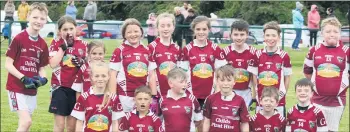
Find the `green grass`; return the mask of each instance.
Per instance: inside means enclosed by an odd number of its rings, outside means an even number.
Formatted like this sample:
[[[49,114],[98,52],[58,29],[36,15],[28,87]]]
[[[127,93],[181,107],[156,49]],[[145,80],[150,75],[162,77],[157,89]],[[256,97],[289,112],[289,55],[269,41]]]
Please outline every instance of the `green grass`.
[[[7,72],[4,68],[5,58],[5,53],[7,49],[8,41],[4,41],[1,45],[1,64],[2,62],[1,69],[1,131],[15,131],[17,127],[18,119],[16,112],[10,112],[8,101],[8,97],[6,89]],[[37,104],[37,108],[34,113],[32,119],[33,117],[33,122],[30,130],[34,132],[39,131],[52,131],[53,127],[53,115],[48,112],[48,108],[50,101],[49,95],[50,95],[49,91],[49,87],[50,81],[45,87],[41,87],[38,92],[37,99],[38,100]],[[286,108],[290,109],[289,108],[296,103],[295,93],[293,86],[298,79],[303,78],[302,67],[305,56],[307,52],[307,48],[304,48],[300,51],[293,51],[289,48],[286,48],[287,53],[288,52],[292,62],[293,68],[293,74],[291,77],[290,87],[287,94],[287,104]],[[108,60],[116,47],[122,42],[119,40],[103,40],[107,49],[107,53],[105,59]],[[349,131],[349,107],[346,107],[340,125],[339,131]],[[51,78],[51,69],[47,66],[46,70],[48,78]],[[50,44],[52,39],[47,39],[47,43]],[[228,45],[220,45],[222,48]],[[259,49],[263,46],[255,46]],[[86,41],[91,41],[90,39]],[[146,40],[143,41],[146,43]]]

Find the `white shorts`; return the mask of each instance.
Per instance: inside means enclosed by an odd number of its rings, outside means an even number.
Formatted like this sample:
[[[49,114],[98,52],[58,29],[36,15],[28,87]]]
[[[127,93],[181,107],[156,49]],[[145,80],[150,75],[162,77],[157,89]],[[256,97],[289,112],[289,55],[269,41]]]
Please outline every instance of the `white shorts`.
[[[121,104],[123,108],[123,111],[126,112],[131,112],[135,107],[134,97],[125,96],[119,95],[119,97]]]
[[[235,93],[243,98],[248,109],[250,107],[248,106],[252,99],[251,91],[250,87],[249,89],[241,90],[233,89]]]
[[[339,126],[343,112],[344,112],[345,106],[324,106],[317,104],[314,103],[315,106],[321,109],[325,117],[328,128],[331,131],[338,131]]]
[[[15,111],[20,110],[27,111],[31,114],[33,114],[34,110],[37,106],[37,97],[35,96],[25,95],[23,94],[10,91],[8,91],[8,95],[9,103],[11,111]]]
[[[285,106],[278,106],[275,108],[278,112],[278,113],[284,117],[285,117]],[[256,106],[256,113],[257,113],[264,108],[260,106]]]

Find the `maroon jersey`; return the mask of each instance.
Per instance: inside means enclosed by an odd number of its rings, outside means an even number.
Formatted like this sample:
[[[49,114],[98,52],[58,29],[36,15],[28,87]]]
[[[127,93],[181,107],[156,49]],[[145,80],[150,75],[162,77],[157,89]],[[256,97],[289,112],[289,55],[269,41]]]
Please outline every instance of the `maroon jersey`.
[[[262,94],[263,88],[267,86],[271,86],[275,87],[279,89],[281,96],[281,93],[286,93],[286,88],[284,82],[284,76],[287,76],[292,74],[292,70],[290,58],[287,52],[284,51],[278,48],[276,52],[270,56],[267,52],[265,48],[264,49],[258,50],[256,53],[255,59],[253,65],[248,67],[248,71],[257,76],[258,79],[257,90],[258,99],[260,99]],[[280,99],[278,106],[284,106],[285,104],[285,95],[283,95]]]
[[[52,76],[51,83],[52,87],[59,86],[68,87],[66,88],[71,88],[73,83],[76,78],[77,73],[79,69],[79,68],[74,65],[73,64],[71,60],[75,57],[86,58],[87,54],[87,42],[84,41],[79,38],[74,39],[74,43],[73,47],[68,47],[64,54],[64,55],[61,61],[58,66],[52,70]],[[58,40],[56,39],[52,41],[52,42],[49,49],[49,56],[51,57],[55,56],[59,49],[59,46],[64,42],[63,38]]]
[[[117,91],[118,95],[128,96],[130,97],[134,97],[134,93],[135,89],[139,87],[139,86],[146,85],[148,75],[148,71],[151,69],[155,69],[157,67],[156,66],[149,63],[149,51],[147,47],[141,44],[137,47],[136,48],[131,46],[130,44],[125,44],[128,42],[124,43],[114,50],[113,54],[110,60],[110,68],[114,70],[118,71],[117,80]]]
[[[84,132],[94,132],[96,131],[109,132],[110,127],[113,120],[117,120],[121,118],[125,115],[123,111],[122,106],[120,103],[119,98],[116,94],[112,94],[108,103],[102,110],[99,110],[99,106],[100,106],[103,100],[104,96],[102,95],[95,95],[91,89],[89,92],[84,92],[78,99],[71,114],[71,115],[79,120],[85,121],[84,122]]]
[[[222,96],[220,92],[219,92],[208,96],[208,97],[205,102],[204,107],[203,115],[207,118],[210,119],[210,126],[209,131],[216,132],[228,132],[237,131],[237,132],[241,131],[240,128],[240,123],[244,123],[249,121],[249,116],[247,108],[245,103],[242,97],[236,94],[234,96],[231,101],[225,101],[220,97]]]
[[[170,88],[168,84],[167,77],[168,72],[172,69],[176,67],[178,61],[181,54],[181,52],[178,45],[174,43],[172,43],[168,46],[163,45],[160,41],[160,38],[157,38],[157,39],[148,45],[149,51],[150,49],[151,57],[149,58],[153,58],[149,61],[155,62],[157,66],[156,70],[158,86],[157,85],[157,90],[159,94],[163,96],[167,94],[167,92]]]
[[[308,109],[302,112],[303,111],[298,110],[297,105],[295,105],[288,111],[287,118],[287,125],[290,126],[291,130],[291,131],[311,132],[323,131],[324,129],[322,130],[317,130],[322,128],[320,127],[324,127],[326,128],[325,130],[328,131],[327,126],[325,118],[321,110],[321,109],[318,108],[312,105],[310,105]]]
[[[249,120],[250,131],[253,132],[284,132],[285,130],[286,121],[284,117],[277,112],[275,112],[275,114],[269,118],[268,119],[263,116],[259,111],[258,113],[252,116],[250,116]]]
[[[177,100],[173,99],[171,95],[172,94],[171,90],[168,90],[168,92],[166,96],[162,96],[160,99],[160,106],[164,119],[164,130],[169,132],[182,131],[184,132],[195,131],[195,126],[194,121],[199,121],[203,119],[200,106],[197,100],[194,95],[193,95],[188,92],[184,93],[182,97]]]
[[[182,62],[180,66],[181,67],[190,71],[190,77],[189,79],[192,84],[192,90],[194,95],[199,99],[204,99],[209,95],[211,94],[213,85],[213,76],[215,69],[214,69],[226,64],[227,63],[224,58],[223,52],[217,44],[213,44],[211,41],[207,40],[207,45],[204,47],[198,47],[198,44],[194,43],[194,40],[183,48],[182,57]]]
[[[312,100],[314,103],[319,104],[325,106],[344,106],[346,103],[346,92],[349,85],[349,68],[350,58],[349,47],[340,44],[335,48],[327,48],[324,44],[320,44],[311,48],[305,59],[304,64],[304,74],[312,74],[311,81],[315,84],[315,88],[314,93]]]
[[[91,71],[90,66],[90,62],[86,62],[88,63],[84,63],[80,68],[76,76],[76,78],[72,86],[72,89],[76,90],[78,92],[83,92],[81,93],[85,92],[89,91],[89,90],[91,86],[90,73]]]
[[[125,117],[122,118],[119,125],[119,129],[120,131],[137,132],[164,132],[163,128],[162,127],[162,123],[160,119],[153,113],[150,110],[149,112],[145,117],[141,118],[139,116],[136,111],[137,110],[135,110],[131,112],[127,112]]]
[[[234,47],[234,44],[231,44],[231,45],[224,48],[223,50],[225,54],[224,55],[228,63],[233,66],[235,75],[235,84],[233,87],[234,89],[243,90],[248,89],[250,80],[250,74],[247,69],[248,69],[248,65],[253,65],[254,60],[255,56],[256,49],[254,47],[246,45],[244,45],[244,51],[241,53],[237,52]]]
[[[39,72],[40,68],[46,66],[49,62],[48,57],[49,59],[49,54],[47,45],[45,41],[39,35],[37,41],[32,41],[34,40],[29,39],[29,36],[26,30],[23,30],[22,32],[15,36],[8,48],[7,53],[6,51],[6,56],[9,57],[14,60],[13,64],[16,69],[23,74],[28,77],[39,76]],[[18,78],[14,76],[10,73],[8,73],[8,75],[6,87],[7,90],[28,95],[36,95],[38,90],[34,89],[25,89],[25,87],[23,83]]]

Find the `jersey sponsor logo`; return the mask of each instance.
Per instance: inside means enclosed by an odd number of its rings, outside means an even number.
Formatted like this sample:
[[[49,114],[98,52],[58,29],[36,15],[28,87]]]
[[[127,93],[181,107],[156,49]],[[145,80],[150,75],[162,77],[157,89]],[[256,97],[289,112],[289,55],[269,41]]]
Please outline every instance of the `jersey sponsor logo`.
[[[174,62],[170,61],[166,61],[162,63],[161,63],[159,67],[160,74],[166,76],[167,76],[168,72],[172,69],[175,68],[176,64]]]
[[[325,63],[320,65],[319,65],[317,69],[318,73],[317,71],[317,75],[321,76],[322,77],[328,78],[339,77],[340,75],[340,68],[337,66],[333,64],[329,63]]]
[[[200,64],[196,64],[192,71],[194,76],[201,78],[207,78],[212,77],[213,69],[214,68],[210,67],[212,66],[206,63],[198,63]]]
[[[322,57],[320,56],[315,56],[315,59],[322,59]]]
[[[129,74],[130,75],[137,77],[143,77],[147,75],[147,65],[144,63],[140,61],[135,61],[137,62],[130,63],[127,67],[127,71]]]
[[[180,108],[180,106],[178,105],[174,106],[171,107],[173,108]]]
[[[95,131],[103,131],[108,129],[108,127],[109,121],[107,117],[101,114],[97,114],[91,117],[90,118],[87,123],[87,128],[91,129]]]
[[[246,69],[240,68],[235,68],[234,71],[235,80],[237,83],[241,83],[246,82],[249,80],[249,73]]]
[[[186,114],[189,114],[191,112],[191,108],[188,106],[184,106],[184,108],[186,112]]]
[[[191,59],[189,60],[196,59],[196,56],[194,56],[189,58]]]
[[[261,73],[258,76],[259,80],[258,83],[263,85],[266,86],[270,86],[278,84],[278,76],[275,72],[269,71],[265,71]]]

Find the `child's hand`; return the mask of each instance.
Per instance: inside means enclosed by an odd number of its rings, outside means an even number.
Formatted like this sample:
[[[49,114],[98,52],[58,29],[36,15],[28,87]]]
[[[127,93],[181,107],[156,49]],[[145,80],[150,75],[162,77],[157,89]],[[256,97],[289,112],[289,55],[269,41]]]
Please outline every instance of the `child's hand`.
[[[48,81],[46,77],[34,76],[33,79],[34,79],[34,83],[37,88],[45,85],[45,83],[46,85]]]
[[[80,57],[74,56],[71,61],[72,61],[72,64],[77,67],[81,67],[85,62],[85,60],[84,59]]]
[[[256,108],[256,103],[257,103],[256,99],[252,99],[249,104],[248,107],[249,105],[249,111],[254,111]]]
[[[74,36],[72,34],[68,34],[67,32],[66,41],[68,47],[73,47],[74,43]]]
[[[24,76],[23,76],[20,80],[24,85],[26,89],[37,89],[36,85],[34,83],[35,80],[31,78]]]

